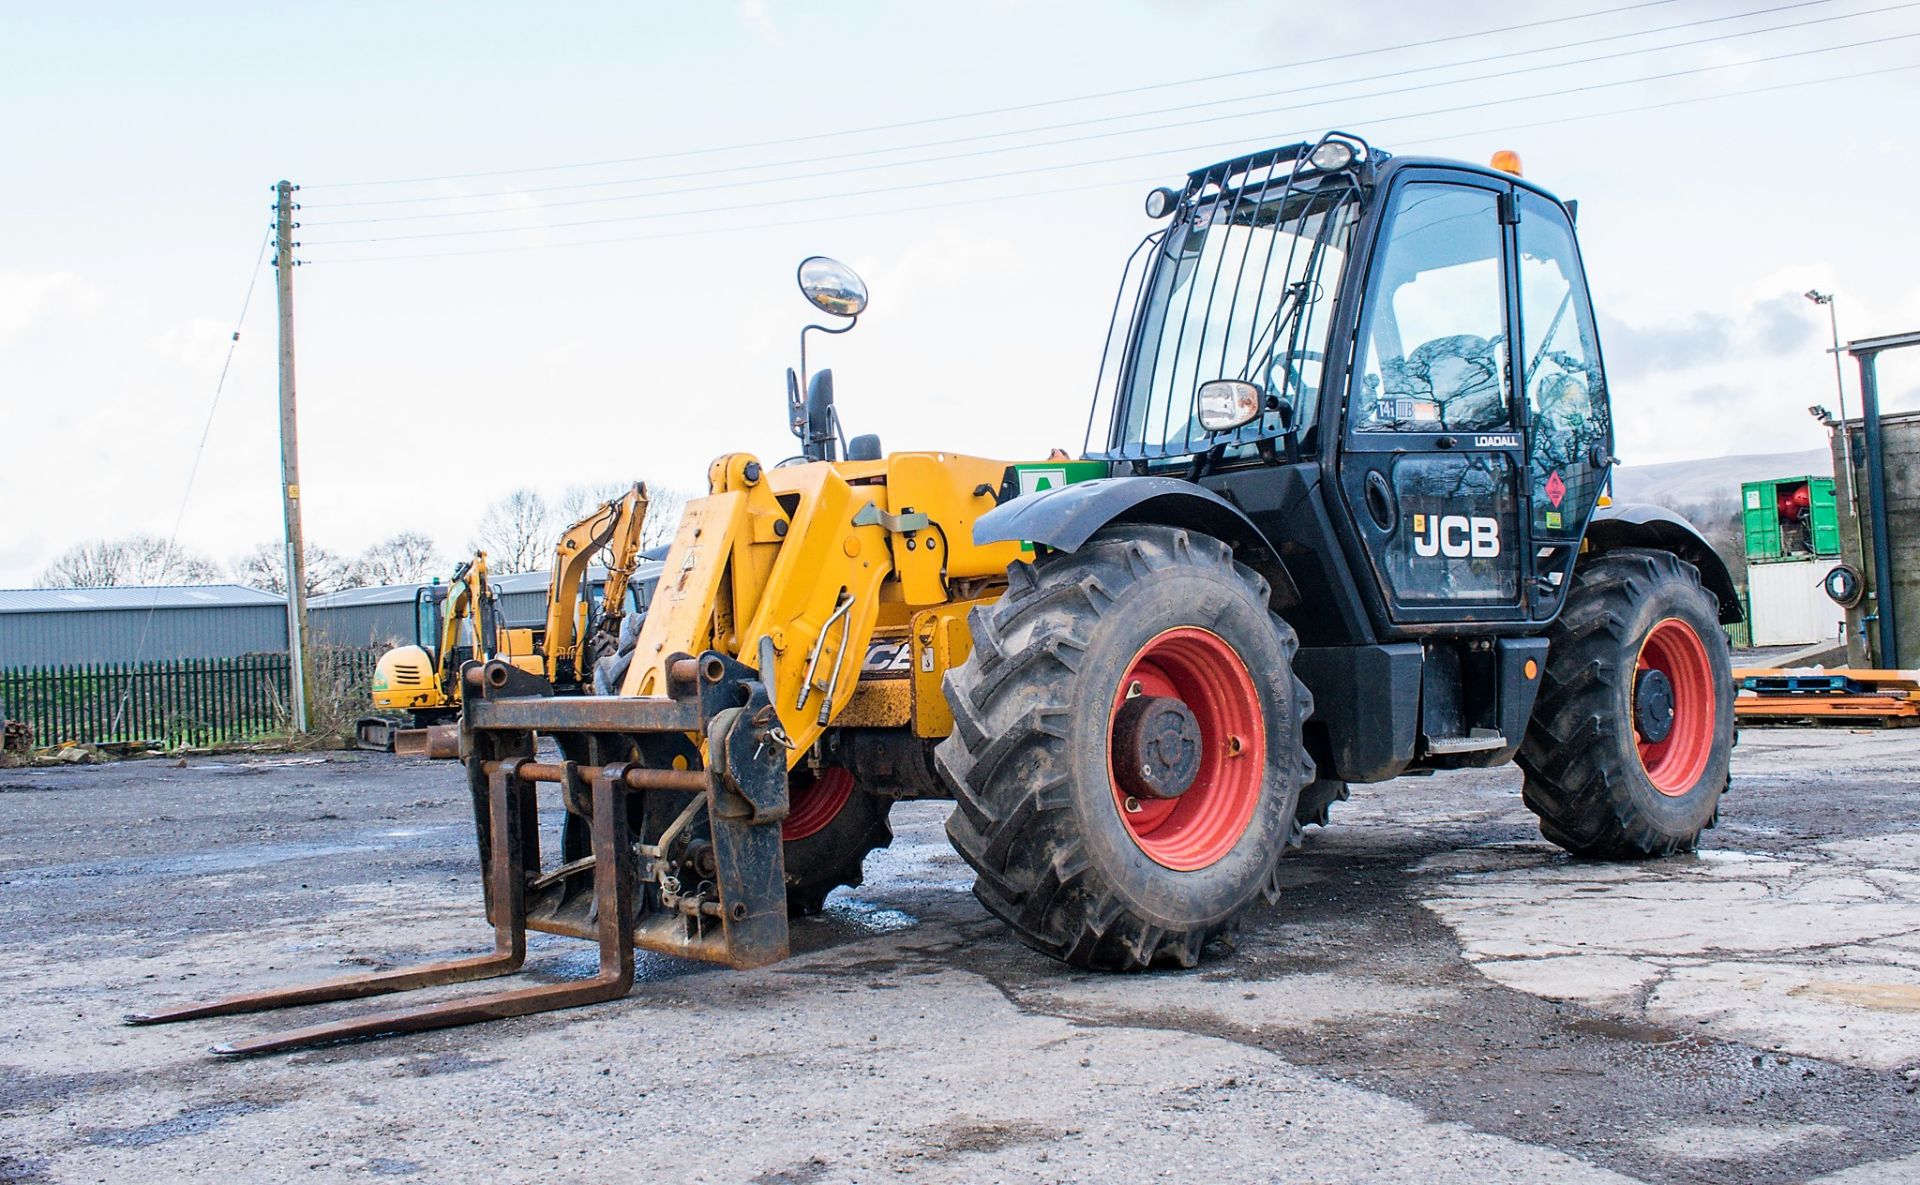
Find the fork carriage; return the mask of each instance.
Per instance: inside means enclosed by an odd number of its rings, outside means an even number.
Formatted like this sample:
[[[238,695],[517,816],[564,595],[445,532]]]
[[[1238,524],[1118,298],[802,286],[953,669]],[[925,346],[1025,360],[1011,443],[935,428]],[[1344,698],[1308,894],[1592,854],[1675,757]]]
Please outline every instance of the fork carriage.
[[[500,661],[466,667],[468,701],[460,731],[494,947],[491,953],[130,1016],[129,1023],[155,1024],[361,998],[506,976],[523,969],[529,929],[597,942],[600,968],[591,979],[513,988],[310,1026],[214,1047],[222,1055],[260,1054],[377,1035],[434,1029],[595,1003],[624,996],[632,986],[637,948],[748,969],[786,958],[788,926],[780,825],[788,813],[786,748],[759,675],[724,655],[711,652],[668,662],[668,696],[555,698],[543,681]],[[557,787],[566,811],[558,863],[543,861],[537,814],[540,787]],[[540,734],[587,759],[537,760]],[[712,764],[703,770],[690,736],[704,733]]]

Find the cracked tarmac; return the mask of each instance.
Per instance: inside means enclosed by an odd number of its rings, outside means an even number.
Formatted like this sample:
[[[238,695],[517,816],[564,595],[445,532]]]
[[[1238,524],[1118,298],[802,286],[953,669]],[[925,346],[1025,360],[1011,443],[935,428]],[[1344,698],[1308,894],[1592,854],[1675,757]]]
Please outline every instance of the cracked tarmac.
[[[1735,756],[1735,785],[1703,855],[1629,866],[1573,862],[1541,839],[1519,802],[1517,770],[1472,771],[1359,788],[1286,864],[1287,893],[1195,972],[1104,977],[1064,969],[1015,943],[970,897],[968,872],[943,842],[944,803],[900,804],[893,848],[870,859],[867,884],[796,927],[792,960],[748,973],[643,955],[633,995],[595,1008],[232,1064],[205,1057],[210,1042],[275,1026],[268,1018],[227,1018],[152,1030],[119,1027],[122,1012],[248,986],[270,986],[485,946],[465,797],[453,767],[347,754],[319,765],[231,760],[0,773],[0,1182],[492,1180],[603,1181],[655,1174],[686,1182],[988,1181],[1799,1182],[1845,1185],[1920,1180],[1920,853],[1913,795],[1920,733],[1748,729]],[[595,957],[585,944],[535,937],[529,964],[536,979],[590,975]]]

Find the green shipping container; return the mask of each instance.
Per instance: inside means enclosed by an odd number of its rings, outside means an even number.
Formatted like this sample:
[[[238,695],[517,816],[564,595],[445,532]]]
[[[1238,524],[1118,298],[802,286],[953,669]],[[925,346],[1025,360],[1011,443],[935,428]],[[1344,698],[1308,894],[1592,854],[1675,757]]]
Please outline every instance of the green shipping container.
[[[1742,494],[1746,559],[1754,563],[1839,555],[1839,536],[1834,481],[1829,477],[1805,476],[1743,483]]]

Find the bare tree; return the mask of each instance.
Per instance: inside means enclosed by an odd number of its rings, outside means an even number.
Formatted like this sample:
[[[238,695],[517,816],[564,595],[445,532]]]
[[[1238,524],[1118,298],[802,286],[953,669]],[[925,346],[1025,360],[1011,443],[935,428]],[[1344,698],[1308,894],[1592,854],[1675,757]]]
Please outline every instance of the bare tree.
[[[669,488],[649,485],[649,506],[642,530],[640,546],[643,551],[672,541],[687,503],[687,497],[683,492]],[[577,521],[598,506],[623,495],[632,487],[627,483],[608,482],[577,485],[568,488],[558,503],[559,516],[569,523]]]
[[[490,569],[504,574],[538,570],[545,566],[554,543],[553,513],[545,499],[536,491],[522,488],[492,503],[483,514],[473,540],[472,548],[488,552]]]
[[[1736,497],[1710,501],[1694,501],[1668,507],[1692,523],[1732,573],[1737,587],[1745,589],[1747,582],[1744,523],[1743,512]]]
[[[414,584],[425,582],[445,565],[431,538],[418,531],[406,531],[394,535],[367,548],[355,563],[355,573],[362,586]]]
[[[557,520],[570,524],[578,521],[592,511],[610,501],[624,496],[631,488],[631,483],[621,482],[596,482],[572,485],[566,489],[554,506]]]
[[[672,542],[688,502],[688,496],[682,491],[663,487],[657,488],[650,487],[648,512],[642,530],[640,546],[643,551]]]
[[[246,585],[284,596],[288,589],[284,545],[273,542],[264,542],[235,558],[231,565],[236,579]],[[309,598],[360,586],[365,583],[355,570],[357,566],[322,546],[307,544],[305,558],[305,588]]]
[[[359,574],[357,562],[317,545],[307,544],[305,558],[305,572],[308,595],[315,596],[363,586],[368,582]]]
[[[140,533],[113,540],[95,540],[75,546],[54,559],[42,573],[37,583],[42,587],[100,587],[218,582],[224,577],[218,565],[210,559],[152,535]]]

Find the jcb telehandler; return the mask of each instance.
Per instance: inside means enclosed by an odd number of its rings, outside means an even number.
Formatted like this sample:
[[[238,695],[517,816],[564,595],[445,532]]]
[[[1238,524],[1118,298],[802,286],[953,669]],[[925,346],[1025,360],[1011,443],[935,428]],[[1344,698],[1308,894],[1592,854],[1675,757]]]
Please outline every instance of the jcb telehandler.
[[[1602,504],[1613,444],[1608,388],[1568,205],[1510,171],[1388,154],[1338,133],[1206,166],[1146,200],[1155,227],[1132,253],[1108,341],[1083,460],[1012,464],[938,452],[884,453],[867,437],[841,452],[828,372],[789,385],[804,456],[775,466],[735,453],[711,464],[709,495],[688,505],[618,696],[556,698],[551,683],[499,661],[469,667],[461,741],[496,947],[489,955],[227,1000],[141,1019],[166,1020],[355,997],[507,973],[521,966],[528,928],[598,941],[598,976],[336,1021],[225,1047],[247,1053],[577,1005],[628,991],[637,947],[749,968],[786,955],[790,915],[855,882],[896,798],[953,797],[949,839],[977,872],[976,896],[1024,942],[1080,967],[1120,970],[1191,964],[1277,886],[1276,865],[1303,822],[1320,822],[1350,782],[1517,760],[1546,837],[1587,857],[1636,858],[1687,850],[1715,819],[1734,742],[1725,623],[1740,614],[1729,574],[1695,530],[1665,510]],[[867,295],[851,272],[818,257],[801,266],[802,289],[824,311],[855,317]],[[540,786],[566,807],[560,852],[544,861],[534,822]]]
[[[627,608],[626,590],[639,559],[640,534],[647,507],[646,486],[637,483],[620,496],[607,501],[567,528],[555,545],[544,628],[509,627],[500,621],[497,593],[490,581],[485,551],[458,565],[449,584],[421,586],[415,598],[416,643],[392,648],[380,656],[370,686],[376,712],[407,714],[413,728],[396,730],[388,715],[365,716],[356,725],[360,747],[419,755],[432,751],[431,729],[457,718],[463,702],[460,670],[470,662],[501,661],[545,679],[561,694],[576,693],[592,683],[596,664],[616,650]],[[589,569],[604,554],[609,570],[599,598],[593,597]]]

